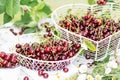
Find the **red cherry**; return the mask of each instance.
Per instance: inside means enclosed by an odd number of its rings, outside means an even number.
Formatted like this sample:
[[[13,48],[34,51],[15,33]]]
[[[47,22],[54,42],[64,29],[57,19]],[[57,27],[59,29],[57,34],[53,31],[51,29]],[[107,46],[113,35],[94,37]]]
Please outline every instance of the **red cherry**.
[[[39,58],[41,54],[42,53],[38,52],[36,54]]]
[[[12,67],[11,63],[9,63],[4,66],[7,68],[11,68]]]
[[[76,44],[76,47],[77,49],[81,47],[81,45],[80,44]]]
[[[26,76],[22,79],[25,80],[29,80],[29,78],[30,77]]]
[[[68,22],[66,22],[66,26],[69,27],[70,27],[70,23]]]
[[[43,38],[47,38],[48,35],[46,34],[42,35],[45,37]]]
[[[69,70],[68,68],[63,68],[63,70],[66,74]]]
[[[61,46],[58,46],[57,49],[58,52],[61,52],[62,48]]]
[[[40,56],[42,60],[46,60],[47,58],[48,57],[44,54],[41,54]]]
[[[74,56],[73,52],[71,52],[67,55],[70,57],[73,57]]]
[[[17,63],[17,58],[11,58],[11,62],[13,63]]]
[[[48,48],[45,48],[45,52],[47,53],[51,52],[51,48],[50,47],[46,47]]]
[[[38,73],[39,76],[43,76],[44,72],[43,74],[44,71],[43,70],[39,70]]]
[[[52,33],[50,32],[48,32],[47,36],[51,37],[52,35]]]
[[[86,54],[85,57],[87,59],[91,59],[91,55],[90,54]]]
[[[46,52],[43,50],[41,50],[40,53],[44,54]]]
[[[3,62],[3,65],[7,65],[8,63],[7,59],[6,61],[5,59]]]
[[[71,30],[74,31],[75,31],[75,27],[71,27]]]
[[[17,58],[17,55],[13,53],[9,55],[11,56],[9,57],[13,58]]]
[[[68,42],[66,41],[64,41],[63,44],[63,46],[67,47],[68,46]]]
[[[23,33],[23,31],[21,31],[20,30],[19,35],[22,35]]]
[[[90,19],[91,18],[91,14],[87,14],[85,17],[85,19]]]
[[[29,51],[30,54],[33,54],[34,52],[33,48],[32,50],[31,48]]]
[[[38,52],[40,51],[40,48],[36,48],[35,51]]]
[[[10,60],[10,55],[6,55],[4,59],[8,61]]]
[[[48,73],[44,73],[43,76],[46,80],[49,76]]]
[[[104,1],[103,0],[102,5],[106,5],[106,1]]]
[[[21,48],[21,44],[16,44],[16,48]]]
[[[18,53],[19,53],[23,50],[21,48],[17,48],[16,51]]]
[[[6,54],[5,52],[0,52],[0,57],[3,58],[7,55]]]
[[[49,28],[50,27],[46,28],[46,32],[50,32],[52,30]]]

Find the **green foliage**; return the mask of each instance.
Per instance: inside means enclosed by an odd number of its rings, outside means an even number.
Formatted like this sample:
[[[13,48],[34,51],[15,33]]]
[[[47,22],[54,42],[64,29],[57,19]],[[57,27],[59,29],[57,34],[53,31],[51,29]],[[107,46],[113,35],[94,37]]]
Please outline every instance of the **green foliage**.
[[[45,6],[45,2],[43,1],[42,1],[36,6],[34,7],[38,10],[42,10]]]
[[[93,70],[93,74],[92,72],[93,76],[96,76],[97,74],[102,75],[105,73],[105,69],[104,65],[97,65]]]
[[[37,28],[36,27],[39,20],[43,18],[49,17],[50,13],[52,12],[49,6],[47,5],[46,4],[43,0],[40,1],[36,0],[0,0],[0,14],[4,13],[4,14],[3,18],[4,17],[3,21],[4,19],[4,24],[11,21],[13,19],[15,19],[13,18],[17,16],[15,16],[19,11],[21,19],[17,21],[14,23],[16,27],[23,28],[27,29],[25,31],[25,33],[35,32]]]
[[[95,61],[97,65],[101,64],[105,64],[105,63],[109,62],[110,58],[110,55],[109,55],[102,61]]]
[[[21,5],[25,5],[33,7],[37,5],[38,3],[38,1],[36,0],[21,0],[20,3]]]
[[[109,80],[110,77],[115,78],[114,80],[119,80],[120,78],[120,67],[113,69],[112,70],[110,73],[111,74],[106,74],[103,76],[108,77],[108,80]],[[104,78],[104,80],[105,80],[105,79]],[[106,80],[107,80],[107,79],[106,78]]]
[[[24,34],[32,33],[36,32],[37,26],[36,27],[25,29]]]
[[[0,0],[0,14],[4,12],[5,12],[6,8],[5,10],[6,6],[5,8],[6,4],[6,1],[8,0]]]
[[[35,7],[30,10],[33,12],[30,13],[32,17],[33,20],[37,22],[41,19],[44,18],[49,17],[49,16],[51,13],[52,12],[48,5],[46,5],[44,1],[40,1],[42,2],[39,2],[39,4],[35,6]]]
[[[83,43],[85,43],[88,49],[94,52],[96,51],[96,47],[91,41],[87,40],[83,40]]]
[[[28,11],[23,15],[21,15],[21,22],[24,22],[22,23],[27,24],[32,21],[32,19],[29,13],[29,11]]]
[[[46,5],[43,7],[44,8],[40,10],[44,12],[48,15],[52,12],[48,5],[44,4]]]
[[[105,76],[101,78],[103,79],[101,80],[112,80],[112,76]]]
[[[113,2],[113,0],[108,0],[108,2]]]
[[[6,23],[12,20],[12,17],[10,16],[6,13],[4,13],[4,23]]]
[[[96,0],[88,0],[88,4],[92,5],[96,3]]]
[[[20,1],[18,0],[7,0],[6,5],[7,3],[6,8],[6,13],[13,18],[14,18],[14,17],[20,9]]]

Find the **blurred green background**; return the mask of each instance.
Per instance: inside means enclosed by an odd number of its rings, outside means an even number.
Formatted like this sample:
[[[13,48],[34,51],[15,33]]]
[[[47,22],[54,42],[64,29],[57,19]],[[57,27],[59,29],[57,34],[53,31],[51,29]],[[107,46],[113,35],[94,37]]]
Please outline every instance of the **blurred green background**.
[[[52,11],[61,6],[67,4],[71,4],[72,3],[73,4],[78,3],[82,3],[87,4],[88,3],[87,0],[44,0],[47,5],[50,6],[50,9],[51,7]],[[1,14],[0,17],[0,25],[4,24],[3,23],[3,14]],[[15,17],[16,18],[12,21],[20,19],[19,12]]]

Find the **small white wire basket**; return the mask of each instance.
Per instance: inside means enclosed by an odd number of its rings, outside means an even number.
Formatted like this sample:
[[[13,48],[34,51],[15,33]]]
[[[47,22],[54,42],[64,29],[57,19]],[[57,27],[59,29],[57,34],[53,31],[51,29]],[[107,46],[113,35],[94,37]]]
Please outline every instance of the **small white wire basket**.
[[[18,59],[21,65],[29,69],[39,71],[39,70],[50,71],[55,71],[60,70],[71,64],[72,64],[72,63],[77,57],[82,50],[81,48],[78,53],[75,53],[77,54],[72,57],[68,59],[56,61],[46,61],[40,60],[29,58],[21,54],[18,54]]]
[[[39,70],[50,71],[55,71],[60,70],[69,65],[72,64],[72,63],[77,57],[81,52],[83,49],[84,48],[80,48],[78,52],[72,57],[64,60],[54,61],[49,61],[39,60],[27,57],[26,56],[21,54],[16,54],[19,56],[17,57],[19,62],[20,62],[20,65],[25,67],[29,69],[39,71]],[[38,41],[38,43],[42,42],[37,40],[38,39],[41,34],[39,35],[38,36],[33,33],[34,34],[25,34],[20,37],[20,42],[18,42],[22,44],[28,42],[26,43],[33,44],[31,43],[35,42],[35,39],[37,43]]]
[[[108,53],[110,53],[114,50],[120,48],[120,31],[117,32],[99,41],[95,41],[89,38],[87,38],[78,34],[75,33],[67,30],[68,29],[62,28],[62,27],[58,25],[59,21],[63,19],[66,15],[71,14],[73,14],[78,17],[82,17],[83,15],[88,13],[88,10],[95,11],[97,12],[93,15],[102,16],[106,11],[110,11],[110,14],[109,14],[112,18],[113,20],[118,21],[116,20],[120,19],[120,6],[114,3],[108,3],[104,6],[100,6],[96,4],[94,5],[78,4],[70,4],[57,8],[52,14],[52,16],[51,16],[57,30],[61,33],[61,37],[64,39],[68,40],[69,41],[80,41],[81,43],[82,44],[84,40],[87,40],[91,42],[95,45],[96,49],[96,51],[94,52],[90,51],[92,50],[88,50],[87,49],[86,54],[90,54],[92,58],[93,59],[97,60],[95,61],[102,60],[106,57]]]

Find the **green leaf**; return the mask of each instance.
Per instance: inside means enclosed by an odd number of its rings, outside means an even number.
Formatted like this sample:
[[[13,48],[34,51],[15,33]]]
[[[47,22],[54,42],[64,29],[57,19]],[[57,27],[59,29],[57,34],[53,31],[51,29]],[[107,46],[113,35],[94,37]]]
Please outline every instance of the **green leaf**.
[[[88,4],[93,5],[91,4],[95,4],[96,1],[94,0],[88,0]]]
[[[47,14],[48,16],[52,11],[49,6],[45,4],[44,8],[41,10],[39,10]]]
[[[97,65],[93,70],[93,74],[92,72],[93,76],[94,76],[98,75],[96,74],[103,75],[105,74],[105,70],[104,65]]]
[[[95,46],[91,41],[87,40],[83,40],[83,41],[86,45],[88,49],[94,52],[96,51],[96,47]]]
[[[106,0],[109,2],[113,2],[113,0]]]
[[[117,68],[113,69],[112,70],[110,73],[111,74],[119,74],[120,77],[120,67]]]
[[[5,5],[6,7],[6,1],[8,0],[0,0],[0,14],[4,12],[5,12],[5,7],[6,9]]]
[[[60,31],[54,30],[54,35],[55,35],[60,38],[61,36],[62,35],[58,32]]]
[[[15,27],[21,28],[25,28],[25,24],[21,21],[17,21],[14,23]]]
[[[40,19],[48,17],[48,16],[45,12],[41,11],[41,12],[36,13],[39,18]]]
[[[20,3],[22,5],[27,5],[33,7],[37,5],[38,3],[38,1],[36,0],[21,0]]]
[[[80,53],[82,55],[84,55],[86,51],[86,50],[83,49]]]
[[[41,10],[45,7],[45,3],[46,2],[43,1],[39,2],[39,3],[36,7],[35,5],[35,10]]]
[[[24,15],[21,15],[21,21],[26,24],[27,24],[32,21],[32,19],[28,10]]]
[[[17,15],[17,13],[20,9],[20,1],[18,0],[7,0],[6,5],[7,3],[6,8],[6,13],[13,18],[15,15],[16,13]]]
[[[101,80],[112,80],[112,76],[105,76],[101,78],[103,79]]]
[[[23,8],[20,8],[21,15],[24,15],[24,11]]]
[[[58,35],[58,33],[55,29],[54,33],[57,37]]]
[[[37,27],[36,29],[36,27],[32,28],[25,29],[24,34],[32,33],[36,32]]]
[[[26,5],[30,3],[29,2],[32,0],[20,0],[20,4],[22,5]]]
[[[105,62],[103,63],[105,63],[109,62],[110,56],[109,54],[103,61]]]
[[[95,61],[95,62],[97,65],[104,64],[108,62],[109,62],[110,56],[111,55],[107,55],[107,57],[102,61]]]
[[[37,24],[36,23],[32,21],[28,24],[23,23],[25,22],[20,21],[16,21],[14,24],[16,27],[21,28],[32,28],[37,26]]]
[[[35,16],[35,21],[38,22],[39,20],[39,18],[36,14]]]
[[[4,24],[7,23],[12,20],[11,16],[10,16],[5,13],[4,16]]]
[[[32,0],[35,2],[30,2],[28,6],[34,7],[35,6],[38,4],[37,0]]]
[[[43,9],[45,7],[45,3],[46,2],[42,1],[38,4],[37,9],[38,7],[38,11],[39,10]]]

